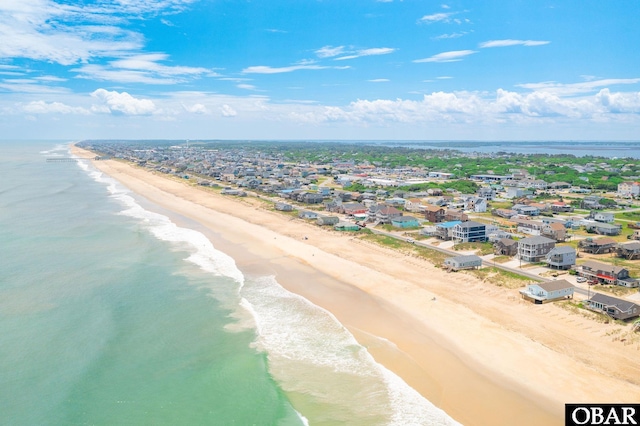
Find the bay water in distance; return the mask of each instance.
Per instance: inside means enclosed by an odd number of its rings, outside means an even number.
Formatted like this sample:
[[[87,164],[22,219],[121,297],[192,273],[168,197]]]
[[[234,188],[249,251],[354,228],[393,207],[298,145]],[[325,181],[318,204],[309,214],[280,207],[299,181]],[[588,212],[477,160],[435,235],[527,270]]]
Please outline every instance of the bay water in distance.
[[[49,141],[4,141],[0,145],[0,364],[0,424],[15,425],[121,424],[258,425],[411,425],[455,425],[454,421],[377,362],[331,314],[281,287],[273,276],[247,278],[221,247],[215,247],[199,232],[175,225],[168,217],[143,207],[140,199],[84,161],[46,162],[47,158],[70,158],[68,145]]]

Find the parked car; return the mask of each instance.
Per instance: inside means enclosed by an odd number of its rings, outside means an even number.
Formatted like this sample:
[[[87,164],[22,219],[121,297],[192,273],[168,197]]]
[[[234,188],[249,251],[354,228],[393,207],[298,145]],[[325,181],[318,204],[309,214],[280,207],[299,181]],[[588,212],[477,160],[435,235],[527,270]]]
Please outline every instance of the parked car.
[[[584,277],[577,277],[576,281],[579,283],[585,282],[588,280]]]

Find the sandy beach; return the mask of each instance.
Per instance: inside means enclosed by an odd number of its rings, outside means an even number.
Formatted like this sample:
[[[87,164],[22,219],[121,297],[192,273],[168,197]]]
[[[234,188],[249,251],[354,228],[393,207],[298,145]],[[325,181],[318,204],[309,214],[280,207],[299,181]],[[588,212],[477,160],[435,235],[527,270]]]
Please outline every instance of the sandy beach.
[[[564,404],[570,402],[640,402],[640,351],[637,343],[632,344],[616,339],[620,325],[599,323],[551,304],[536,305],[520,300],[517,291],[502,288],[463,273],[448,274],[425,261],[266,209],[261,201],[250,198],[232,198],[115,160],[92,161],[95,167],[114,178],[152,204],[164,209],[178,225],[195,228],[204,233],[213,243],[235,259],[239,268],[249,274],[273,274],[283,286],[331,312],[345,325],[379,362],[400,376],[411,386],[458,421],[467,425],[563,425]],[[91,159],[96,155],[72,146],[73,155]]]

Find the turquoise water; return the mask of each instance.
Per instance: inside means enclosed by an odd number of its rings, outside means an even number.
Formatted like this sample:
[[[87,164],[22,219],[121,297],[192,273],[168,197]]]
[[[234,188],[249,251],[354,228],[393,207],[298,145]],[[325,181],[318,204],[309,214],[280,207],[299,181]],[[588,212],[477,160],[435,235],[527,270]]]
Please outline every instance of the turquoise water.
[[[52,163],[44,159],[70,157],[65,143],[23,142],[0,142],[0,337],[0,425],[127,424],[296,425],[306,424],[453,424],[452,420],[387,370],[380,366],[332,315],[282,288],[273,277],[246,277],[221,247],[214,247],[201,233],[176,226],[165,216],[144,209],[132,194],[84,162]]]

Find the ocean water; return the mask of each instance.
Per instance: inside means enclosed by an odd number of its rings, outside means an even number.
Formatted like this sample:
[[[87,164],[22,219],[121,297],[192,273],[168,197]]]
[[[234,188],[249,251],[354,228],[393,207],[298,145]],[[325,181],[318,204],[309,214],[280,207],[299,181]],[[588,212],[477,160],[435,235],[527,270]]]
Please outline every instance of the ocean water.
[[[281,287],[274,276],[247,277],[221,247],[215,247],[199,232],[177,226],[169,218],[153,211],[125,188],[81,160],[69,162],[47,162],[46,158],[70,158],[67,144],[43,141],[0,142],[0,425],[140,424],[239,425],[455,425],[454,421],[377,362],[331,314]]]

